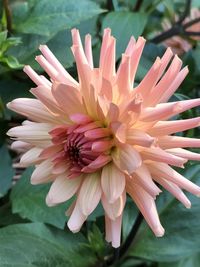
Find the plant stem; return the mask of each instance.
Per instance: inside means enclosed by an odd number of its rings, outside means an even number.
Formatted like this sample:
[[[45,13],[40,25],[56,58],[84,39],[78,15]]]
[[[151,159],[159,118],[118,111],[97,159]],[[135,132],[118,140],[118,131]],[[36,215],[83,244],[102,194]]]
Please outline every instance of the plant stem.
[[[199,36],[199,33],[189,32],[186,31],[186,29],[196,23],[200,22],[200,18],[197,18],[190,21],[184,24],[182,24],[186,17],[189,15],[191,6],[191,0],[187,0],[186,3],[184,11],[182,15],[176,23],[168,30],[162,33],[150,40],[150,41],[154,43],[158,43],[163,42],[163,41],[176,35],[181,35],[181,34],[186,36],[193,35]]]
[[[5,10],[6,20],[6,25],[8,32],[8,36],[12,31],[12,18],[10,9],[8,0],[3,0],[3,5]]]
[[[107,266],[106,267],[110,266],[120,260],[127,252],[133,242],[136,235],[141,224],[143,220],[143,215],[139,212],[134,224],[128,236],[123,245],[119,248],[115,249],[113,255],[105,261],[103,266]]]
[[[139,11],[141,6],[142,6],[143,0],[137,0],[137,2],[135,6],[133,11],[135,12]]]

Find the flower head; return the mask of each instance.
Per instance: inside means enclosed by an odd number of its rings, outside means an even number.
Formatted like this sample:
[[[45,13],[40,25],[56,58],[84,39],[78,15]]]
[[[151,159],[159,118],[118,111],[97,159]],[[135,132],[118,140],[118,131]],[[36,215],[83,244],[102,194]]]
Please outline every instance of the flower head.
[[[166,47],[170,46],[173,52],[179,55],[181,55],[186,52],[190,50],[192,47],[192,45],[191,40],[196,41],[200,40],[200,36],[195,36],[191,34],[190,38],[188,39],[182,37],[177,35],[165,40],[164,42],[163,42]],[[192,8],[190,12],[190,16],[185,19],[184,22],[185,23],[189,22],[200,17],[200,10],[196,8]],[[193,32],[197,33],[200,32],[200,22],[198,22],[188,27],[187,27],[186,31]],[[164,30],[167,30],[171,28],[171,24],[169,20],[165,19],[162,24]],[[178,18],[175,14],[175,20],[178,20]]]
[[[141,211],[147,222],[156,236],[162,236],[165,232],[159,220],[155,204],[155,198],[160,193],[159,184],[168,190],[188,208],[192,205],[182,190],[182,188],[196,195],[200,195],[200,188],[174,170],[171,166],[182,167],[188,159],[200,160],[200,155],[183,149],[187,147],[200,147],[200,140],[177,136],[172,134],[199,126],[200,118],[195,118],[175,121],[168,119],[184,111],[199,105],[200,99],[188,100],[166,103],[177,89],[188,73],[188,67],[182,68],[182,61],[168,48],[162,58],[158,58],[138,85],[134,84],[134,79],[145,42],[145,38],[139,37],[136,42],[132,36],[116,72],[115,63],[115,38],[111,36],[111,29],[105,29],[100,54],[99,68],[93,68],[93,61],[90,35],[86,36],[84,49],[77,29],[72,29],[72,36],[73,42],[72,51],[76,62],[78,73],[78,82],[69,75],[45,44],[39,47],[43,55],[35,57],[37,61],[49,76],[50,80],[37,74],[29,65],[23,69],[38,87],[30,90],[37,99],[21,98],[8,103],[9,108],[23,115],[27,116],[29,120],[24,122],[22,126],[16,127],[9,130],[8,135],[15,138],[14,147],[22,147],[28,151],[21,157],[21,164],[25,166],[32,165],[36,166],[31,178],[31,184],[53,182],[46,199],[47,205],[52,206],[66,201],[75,195],[75,201],[67,212],[69,216],[68,227],[74,232],[78,232],[84,222],[97,206],[101,202],[105,211],[106,240],[116,247],[120,246],[120,236],[123,211],[128,193]]]

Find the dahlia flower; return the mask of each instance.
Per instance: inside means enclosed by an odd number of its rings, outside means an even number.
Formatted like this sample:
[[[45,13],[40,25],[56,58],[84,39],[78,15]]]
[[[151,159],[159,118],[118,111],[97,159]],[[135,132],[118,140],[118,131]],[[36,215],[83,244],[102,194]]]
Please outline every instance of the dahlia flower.
[[[101,202],[105,212],[105,224],[106,240],[117,248],[120,244],[122,217],[127,194],[131,197],[138,207],[155,235],[159,237],[164,234],[164,230],[160,222],[155,203],[155,198],[161,191],[158,184],[173,194],[187,209],[192,205],[181,189],[187,190],[195,195],[200,196],[200,188],[174,170],[173,166],[182,168],[188,160],[200,160],[200,155],[186,150],[187,147],[200,147],[199,139],[189,138],[173,135],[178,132],[183,131],[199,126],[200,122],[200,117],[181,120],[168,120],[176,115],[200,104],[200,99],[188,100],[165,103],[177,89],[188,73],[188,67],[182,68],[182,61],[168,48],[162,58],[157,58],[155,62],[139,84],[134,84],[135,76],[145,43],[145,38],[139,37],[137,41],[132,37],[122,57],[121,62],[117,70],[115,63],[115,47],[116,41],[109,28],[104,30],[98,69],[93,66],[93,60],[90,35],[86,35],[83,49],[78,29],[72,29],[72,35],[73,43],[72,50],[76,63],[78,74],[78,82],[66,71],[46,45],[41,45],[40,50],[43,55],[36,56],[36,60],[49,76],[50,80],[36,73],[29,65],[23,69],[37,86],[30,91],[38,99],[24,98],[15,99],[7,105],[11,109],[29,118],[20,126],[10,129],[7,134],[15,140],[13,146],[27,151],[21,158],[22,166],[36,165],[31,177],[31,183],[35,185],[43,183],[52,182],[51,187],[46,198],[47,205],[52,206],[66,201],[74,196],[74,202],[66,213],[69,215],[68,226],[71,231],[78,232],[84,222],[97,206]]]
[[[173,52],[179,55],[181,55],[186,52],[190,50],[192,47],[190,40],[196,41],[200,40],[200,36],[193,36],[191,35],[189,39],[185,39],[182,37],[178,36],[174,36],[170,38],[165,40],[163,43],[166,47],[170,46]],[[194,19],[196,19],[200,17],[200,13],[199,9],[195,8],[192,8],[190,12],[190,16],[188,17],[184,20],[184,23],[186,23]],[[194,32],[200,32],[200,22],[199,22],[197,23],[196,23],[187,28],[187,31]],[[172,27],[170,21],[166,19],[165,19],[162,24],[163,28],[165,31],[171,28]],[[175,16],[175,20],[178,20],[178,18],[179,17]]]

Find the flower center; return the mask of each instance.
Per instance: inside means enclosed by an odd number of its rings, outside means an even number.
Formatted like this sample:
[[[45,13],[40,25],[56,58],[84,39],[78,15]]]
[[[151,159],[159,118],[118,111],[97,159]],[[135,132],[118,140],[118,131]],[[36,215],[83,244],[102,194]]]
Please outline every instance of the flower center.
[[[70,178],[75,177],[83,173],[88,173],[93,172],[108,163],[111,159],[109,151],[112,146],[111,134],[109,130],[105,128],[101,128],[96,126],[96,128],[90,129],[93,126],[89,124],[83,127],[79,125],[74,126],[64,127],[60,126],[50,132],[52,139],[53,143],[62,147],[61,151],[57,152],[53,160],[54,164],[61,164],[66,163],[70,172]]]

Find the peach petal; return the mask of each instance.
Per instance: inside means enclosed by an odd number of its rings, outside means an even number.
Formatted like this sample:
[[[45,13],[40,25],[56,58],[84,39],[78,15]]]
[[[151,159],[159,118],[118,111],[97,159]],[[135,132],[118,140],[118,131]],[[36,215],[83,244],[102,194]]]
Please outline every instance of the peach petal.
[[[112,163],[110,164],[108,164],[103,168],[101,176],[101,184],[103,192],[109,203],[114,203],[122,194],[125,188],[125,175]]]
[[[126,191],[124,191],[120,197],[114,202],[113,203],[109,203],[107,199],[104,194],[102,194],[101,201],[104,209],[108,217],[112,220],[114,220],[122,214],[126,201]]]
[[[82,213],[86,216],[87,216],[92,213],[93,210],[95,209],[99,202],[101,198],[101,189],[100,174],[98,173],[92,173],[94,174],[89,174],[85,177],[84,177],[79,194],[78,198],[78,202],[80,206]]]
[[[77,191],[81,183],[82,179],[82,177],[80,176],[73,179],[68,179],[67,174],[68,173],[64,173],[64,174],[59,175],[55,180],[51,186],[51,187],[46,198],[46,202],[48,206],[56,205],[60,203],[62,203],[70,199]]]
[[[88,63],[91,68],[93,68],[93,60],[92,51],[91,36],[92,35],[88,34],[85,36],[85,53]]]
[[[121,215],[114,220],[111,220],[111,225],[112,241],[112,245],[114,248],[118,248],[120,246],[121,238],[121,233],[122,219],[122,215]]]
[[[156,136],[160,136],[172,134],[178,132],[184,131],[193,128],[198,127],[200,124],[200,117],[196,117],[196,118],[182,120],[168,121],[160,121],[154,125],[152,129],[148,130],[148,133],[151,135]]]
[[[38,86],[42,85],[43,86],[47,86],[48,88],[49,84],[40,77],[29,65],[26,65],[23,70],[36,85]]]
[[[26,98],[18,98],[8,103],[7,106],[10,109],[18,113],[27,117],[32,120],[40,122],[45,122],[56,123],[59,121],[59,117],[57,116],[53,116],[53,114],[49,113],[47,109],[39,100]]]
[[[139,184],[141,186],[154,198],[161,193],[161,191],[156,185],[153,181],[150,173],[147,167],[146,167],[144,163],[141,167],[136,170],[133,176],[133,179],[129,179],[128,184],[129,182],[130,186],[134,186],[135,182]],[[134,183],[131,182],[134,181]]]
[[[173,148],[190,147],[200,147],[200,139],[196,138],[192,138],[177,136],[163,136],[158,138],[158,143],[160,147],[167,149]]]
[[[55,56],[51,51],[46,45],[40,45],[39,50],[40,48],[40,50],[47,60],[57,71],[61,77],[61,78],[66,84],[71,85],[77,86],[78,85],[77,81],[72,78],[72,77],[65,69]]]
[[[53,87],[52,88],[52,94],[55,99],[63,111],[68,114],[81,113],[85,113],[84,107],[83,107],[81,99],[81,96],[78,90],[74,87],[64,84],[58,83],[54,83]]]
[[[186,208],[190,208],[191,206],[191,202],[189,200],[180,188],[174,183],[168,180],[164,179],[161,177],[154,177],[154,180],[158,182],[160,184],[167,190],[183,204]]]
[[[200,154],[196,153],[180,148],[171,148],[173,149],[168,149],[166,150],[167,152],[180,157],[185,158],[189,160],[194,160],[199,161],[200,159]]]
[[[155,139],[143,131],[137,129],[131,128],[127,130],[127,143],[131,144],[132,145],[137,145],[146,147],[150,147],[153,143],[155,140]]]
[[[39,158],[39,156],[41,153],[42,149],[40,148],[34,147],[29,150],[24,154],[23,155],[20,160],[20,164],[24,166],[29,166],[35,164],[37,164],[40,160],[41,162],[41,158]]]
[[[79,232],[80,229],[83,224],[87,218],[88,217],[84,215],[81,210],[78,202],[76,202],[76,204],[69,219],[67,224],[70,230],[74,233]]]
[[[159,177],[163,177],[163,178],[172,182],[176,184],[181,188],[182,188],[195,195],[200,196],[200,187],[196,185],[189,180],[184,177],[169,166],[167,164],[161,163],[152,163],[148,164],[148,168],[153,176]]]
[[[152,148],[147,148],[143,149],[140,153],[141,153],[143,159],[147,160],[151,160],[157,162],[162,162],[175,166],[179,167],[183,167],[183,164],[187,162],[187,159],[176,156],[169,153],[157,147],[156,148],[150,147]]]
[[[142,213],[145,219],[154,233],[157,237],[160,237],[164,235],[164,230],[160,222],[159,218],[153,197],[152,197],[140,186],[136,184],[134,185],[136,186],[129,188],[129,186],[128,185],[127,190],[128,192]]]
[[[45,183],[50,181],[54,178],[53,177],[51,173],[52,173],[53,165],[51,161],[51,159],[47,159],[38,165],[36,167],[32,174],[31,179],[31,184],[35,185],[38,184]]]
[[[154,106],[154,105],[159,103],[162,96],[165,91],[170,87],[171,83],[175,78],[178,74],[181,68],[182,64],[182,63],[181,59],[177,56],[175,54],[175,56],[167,71],[156,86],[154,88],[152,91],[148,100],[148,105],[150,106]]]
[[[112,156],[114,162],[119,169],[129,175],[131,175],[135,170],[141,166],[142,162],[141,158],[138,152],[130,145],[126,144],[120,149],[121,148],[116,148],[114,152],[113,152],[111,156]]]

